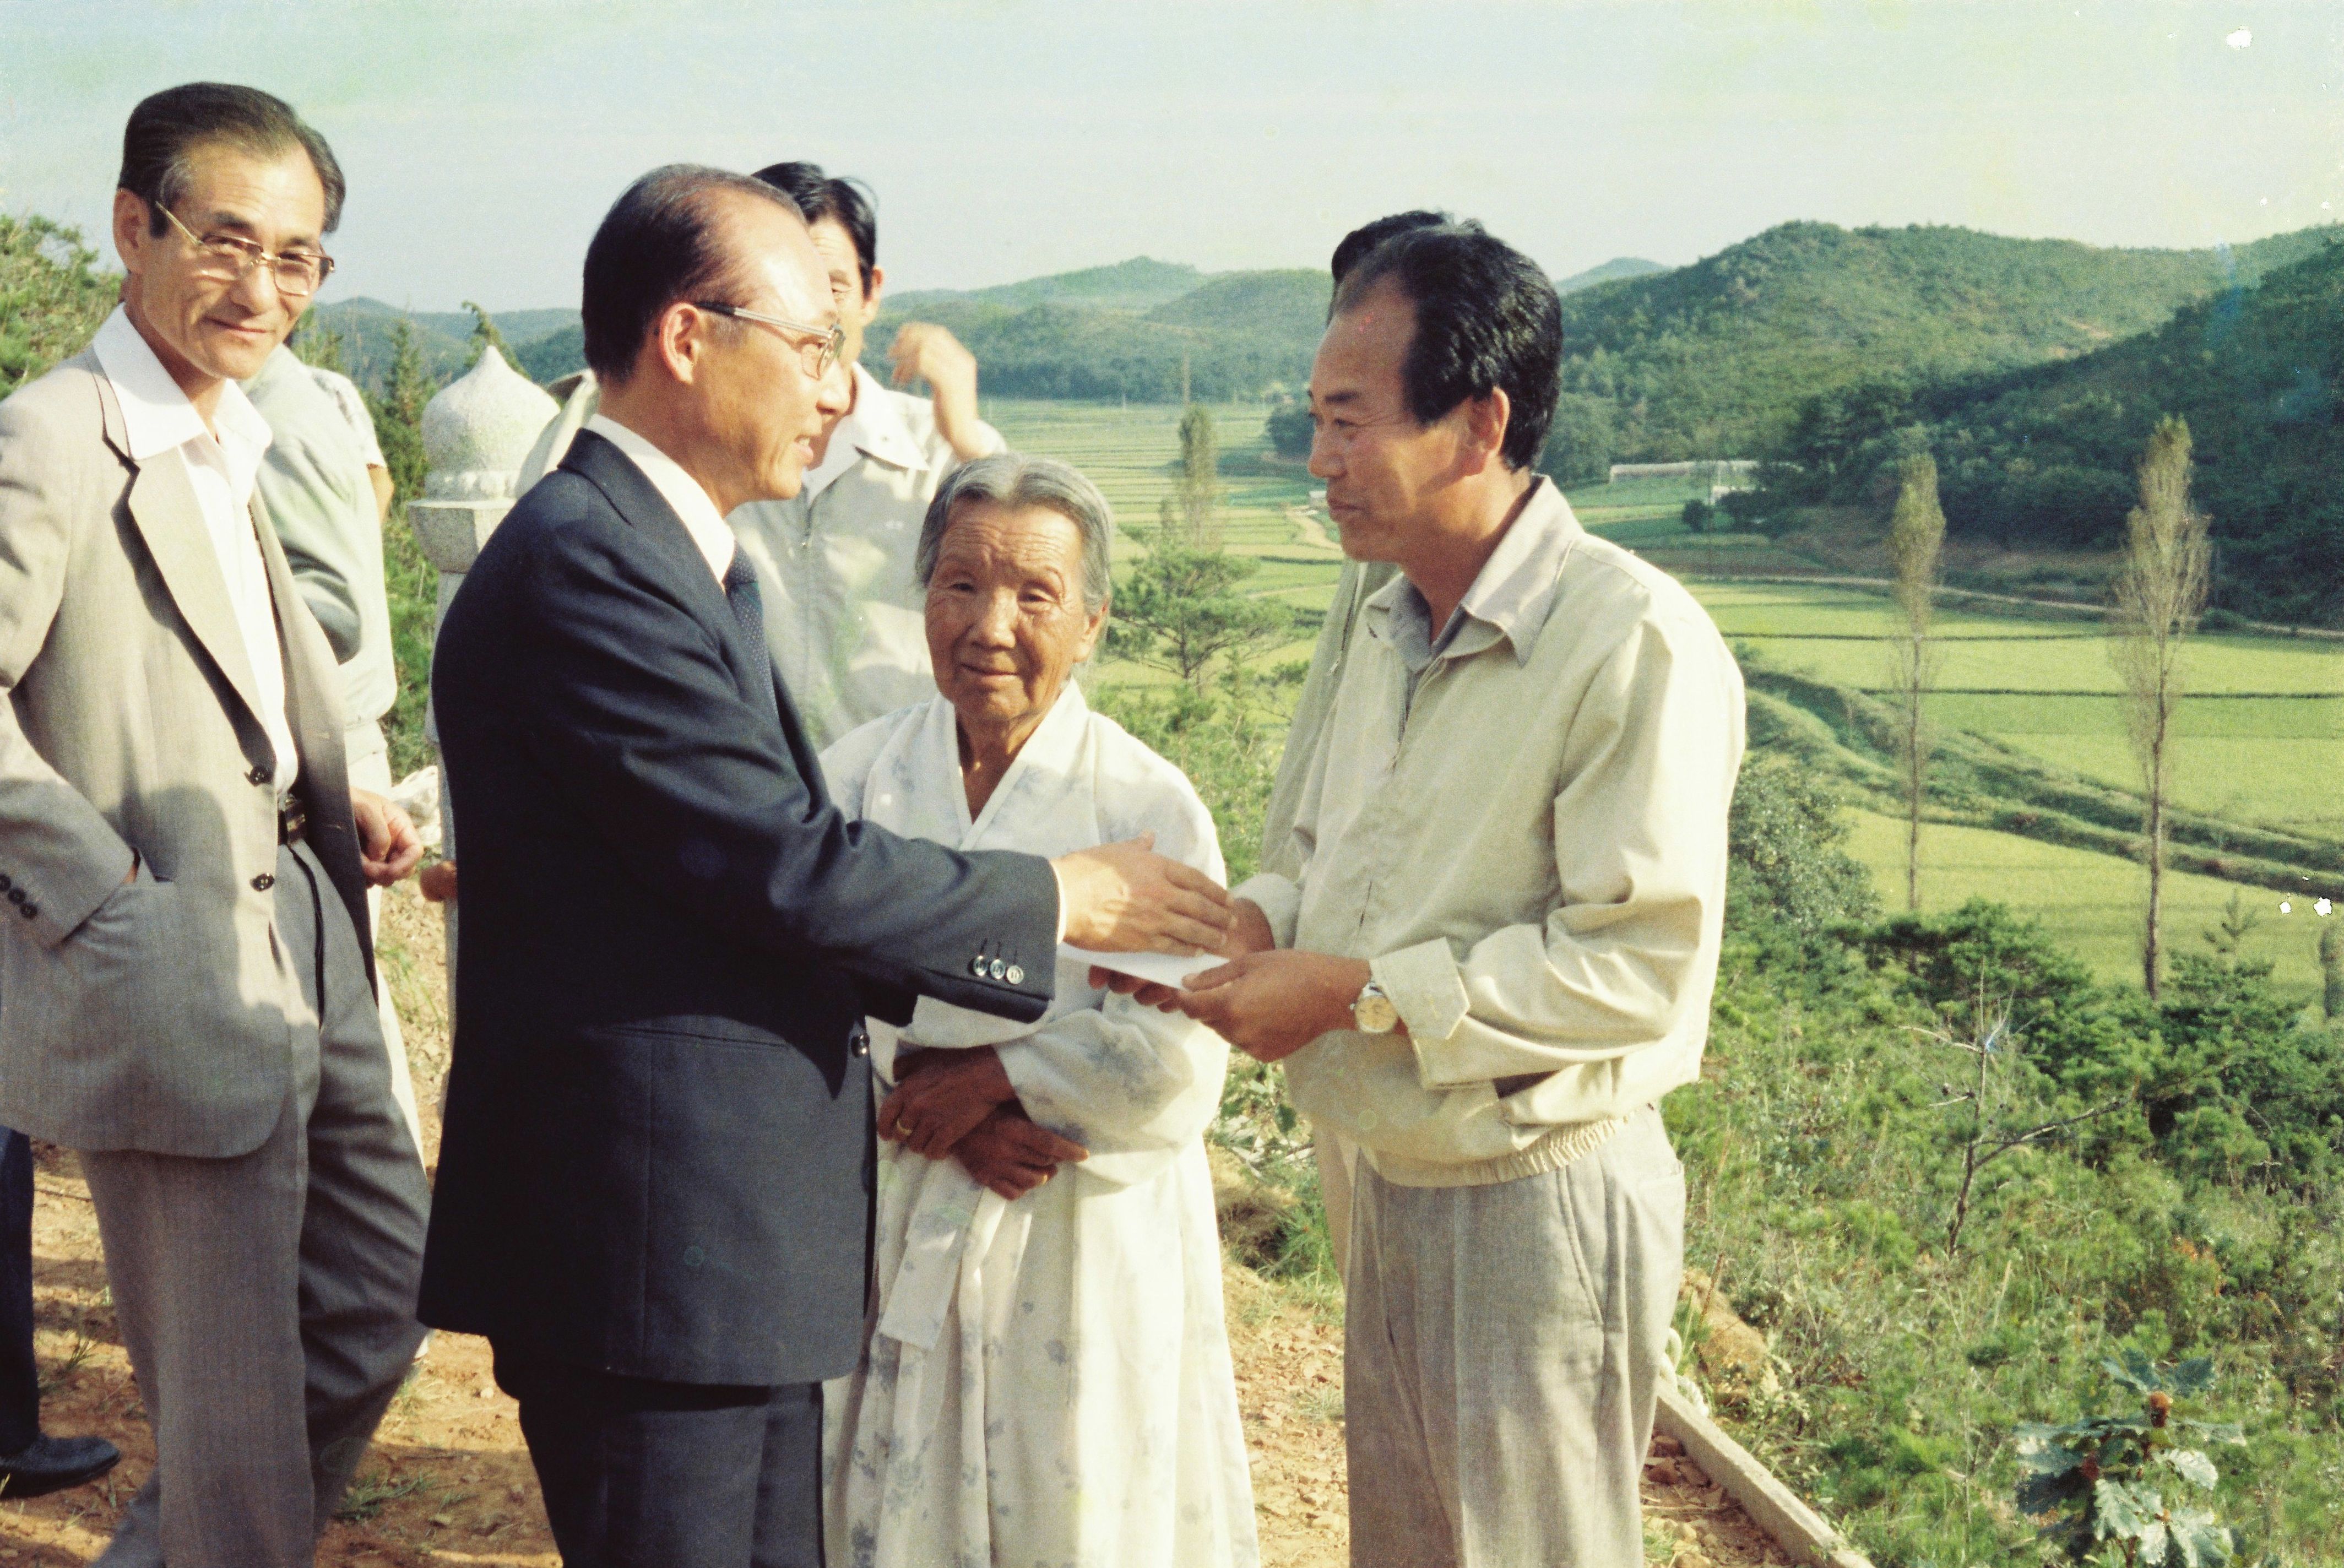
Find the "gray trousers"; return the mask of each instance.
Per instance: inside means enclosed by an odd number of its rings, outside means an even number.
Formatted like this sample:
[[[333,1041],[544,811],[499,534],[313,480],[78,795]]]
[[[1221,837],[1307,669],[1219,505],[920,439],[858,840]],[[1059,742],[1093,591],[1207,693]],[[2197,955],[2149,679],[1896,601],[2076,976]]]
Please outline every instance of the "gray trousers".
[[[1639,1487],[1682,1260],[1683,1175],[1656,1110],[1645,1109],[1599,1148],[1559,1170],[1482,1187],[1408,1188],[1383,1181],[1363,1154],[1356,1163],[1347,1276],[1346,1404],[1352,1564],[1363,1568],[1642,1568]]]
[[[308,1010],[294,1021],[294,1079],[278,1127],[258,1150],[231,1159],[187,1158],[129,1150],[80,1155],[96,1211],[119,1325],[155,1436],[158,1462],[98,1563],[113,1568],[308,1568],[316,1534],[331,1517],[423,1334],[413,1317],[429,1197],[419,1156],[391,1093],[389,1061],[348,910],[308,846],[279,850],[276,885],[278,954]],[[322,946],[323,1007],[316,993]]]

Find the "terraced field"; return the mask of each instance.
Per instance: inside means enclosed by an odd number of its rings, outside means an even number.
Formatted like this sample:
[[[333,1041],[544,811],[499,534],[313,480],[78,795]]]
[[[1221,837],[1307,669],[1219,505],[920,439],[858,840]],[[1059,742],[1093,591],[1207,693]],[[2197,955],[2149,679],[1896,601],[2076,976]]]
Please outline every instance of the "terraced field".
[[[2184,806],[2238,821],[2344,841],[2344,642],[2268,637],[2204,635],[2190,645],[2176,774],[2177,798]],[[1988,735],[2086,778],[2132,790],[2138,784],[2107,637],[2097,622],[2028,619],[1954,611],[1938,618],[1945,660],[1930,713],[1942,726]],[[1888,668],[1878,639],[1888,627],[1888,603],[1879,595],[1822,586],[1699,582],[1694,589],[1727,634],[1765,663],[1855,690],[1878,690]]]

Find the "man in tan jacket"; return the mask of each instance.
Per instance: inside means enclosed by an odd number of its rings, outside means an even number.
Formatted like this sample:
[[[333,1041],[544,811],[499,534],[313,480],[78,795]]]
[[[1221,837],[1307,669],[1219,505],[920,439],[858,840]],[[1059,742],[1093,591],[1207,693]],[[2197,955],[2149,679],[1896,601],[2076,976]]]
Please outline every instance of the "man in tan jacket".
[[[407,874],[421,851],[403,814],[348,785],[334,656],[252,498],[270,431],[238,388],[282,341],[323,280],[344,183],[325,142],[282,102],[250,88],[197,83],[153,95],[130,116],[112,233],[126,268],[122,303],[85,352],[0,402],[0,1122],[77,1150],[98,1221],[118,1323],[155,1434],[157,1463],[101,1561],[122,1567],[304,1568],[422,1333],[413,1313],[428,1192],[397,1106],[376,1011],[364,891]]]
[[[1347,1412],[1354,1563],[1389,1568],[1642,1563],[1637,1486],[1682,1261],[1684,1181],[1656,1109],[1664,1093],[1697,1077],[1720,943],[1729,801],[1743,748],[1742,681],[1710,619],[1672,579],[1580,528],[1559,491],[1532,470],[1554,402],[1561,334],[1552,286],[1530,260],[1471,226],[1441,226],[1389,238],[1344,278],[1312,377],[1313,462],[1349,556],[1398,565],[1399,574],[1367,597],[1301,774],[1286,851],[1238,893],[1248,955],[1150,999],[1173,1002],[1261,1060],[1284,1060],[1297,1107],[1359,1148],[1347,1263]]]

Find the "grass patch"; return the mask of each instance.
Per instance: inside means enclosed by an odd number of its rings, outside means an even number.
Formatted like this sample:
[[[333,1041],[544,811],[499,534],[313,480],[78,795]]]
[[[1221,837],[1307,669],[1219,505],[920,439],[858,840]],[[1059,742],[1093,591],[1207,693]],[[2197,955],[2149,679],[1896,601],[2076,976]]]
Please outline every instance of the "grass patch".
[[[364,1522],[375,1519],[388,1504],[429,1492],[430,1485],[429,1478],[419,1473],[398,1478],[379,1470],[363,1473],[352,1482],[334,1516],[343,1522]]]
[[[2036,916],[2058,934],[2061,945],[2080,957],[2105,981],[2137,982],[2146,875],[2136,862],[2000,832],[1940,823],[1924,823],[1922,840],[1924,913],[1944,914],[1975,897],[1996,901]],[[2273,962],[2275,983],[2307,998],[2315,994],[2319,977],[2316,948],[2322,922],[2300,898],[2289,916],[2278,915],[2278,894],[2187,873],[2167,873],[2165,930],[2170,952],[2206,952],[2198,934],[2218,927],[2234,894],[2258,920],[2242,944],[2247,956]],[[1904,824],[1872,810],[1857,810],[1849,851],[1873,872],[1884,907],[1903,908]]]

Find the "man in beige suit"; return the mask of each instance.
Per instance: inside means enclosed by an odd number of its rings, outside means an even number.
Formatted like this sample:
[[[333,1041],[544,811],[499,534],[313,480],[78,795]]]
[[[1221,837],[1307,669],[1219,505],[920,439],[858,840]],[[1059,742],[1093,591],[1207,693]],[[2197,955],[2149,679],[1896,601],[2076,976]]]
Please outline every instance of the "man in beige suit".
[[[412,1313],[428,1193],[390,1089],[364,917],[366,885],[403,876],[419,854],[411,825],[384,801],[348,787],[333,654],[251,500],[269,430],[237,388],[282,341],[331,266],[320,247],[339,212],[343,181],[323,140],[279,101],[249,89],[200,83],[154,95],[130,118],[112,232],[126,269],[122,303],[85,352],[0,403],[0,1120],[78,1151],[100,1225],[119,1324],[156,1435],[157,1463],[101,1562],[179,1568],[278,1568],[311,1563],[315,1531],[330,1516],[421,1335]]]

